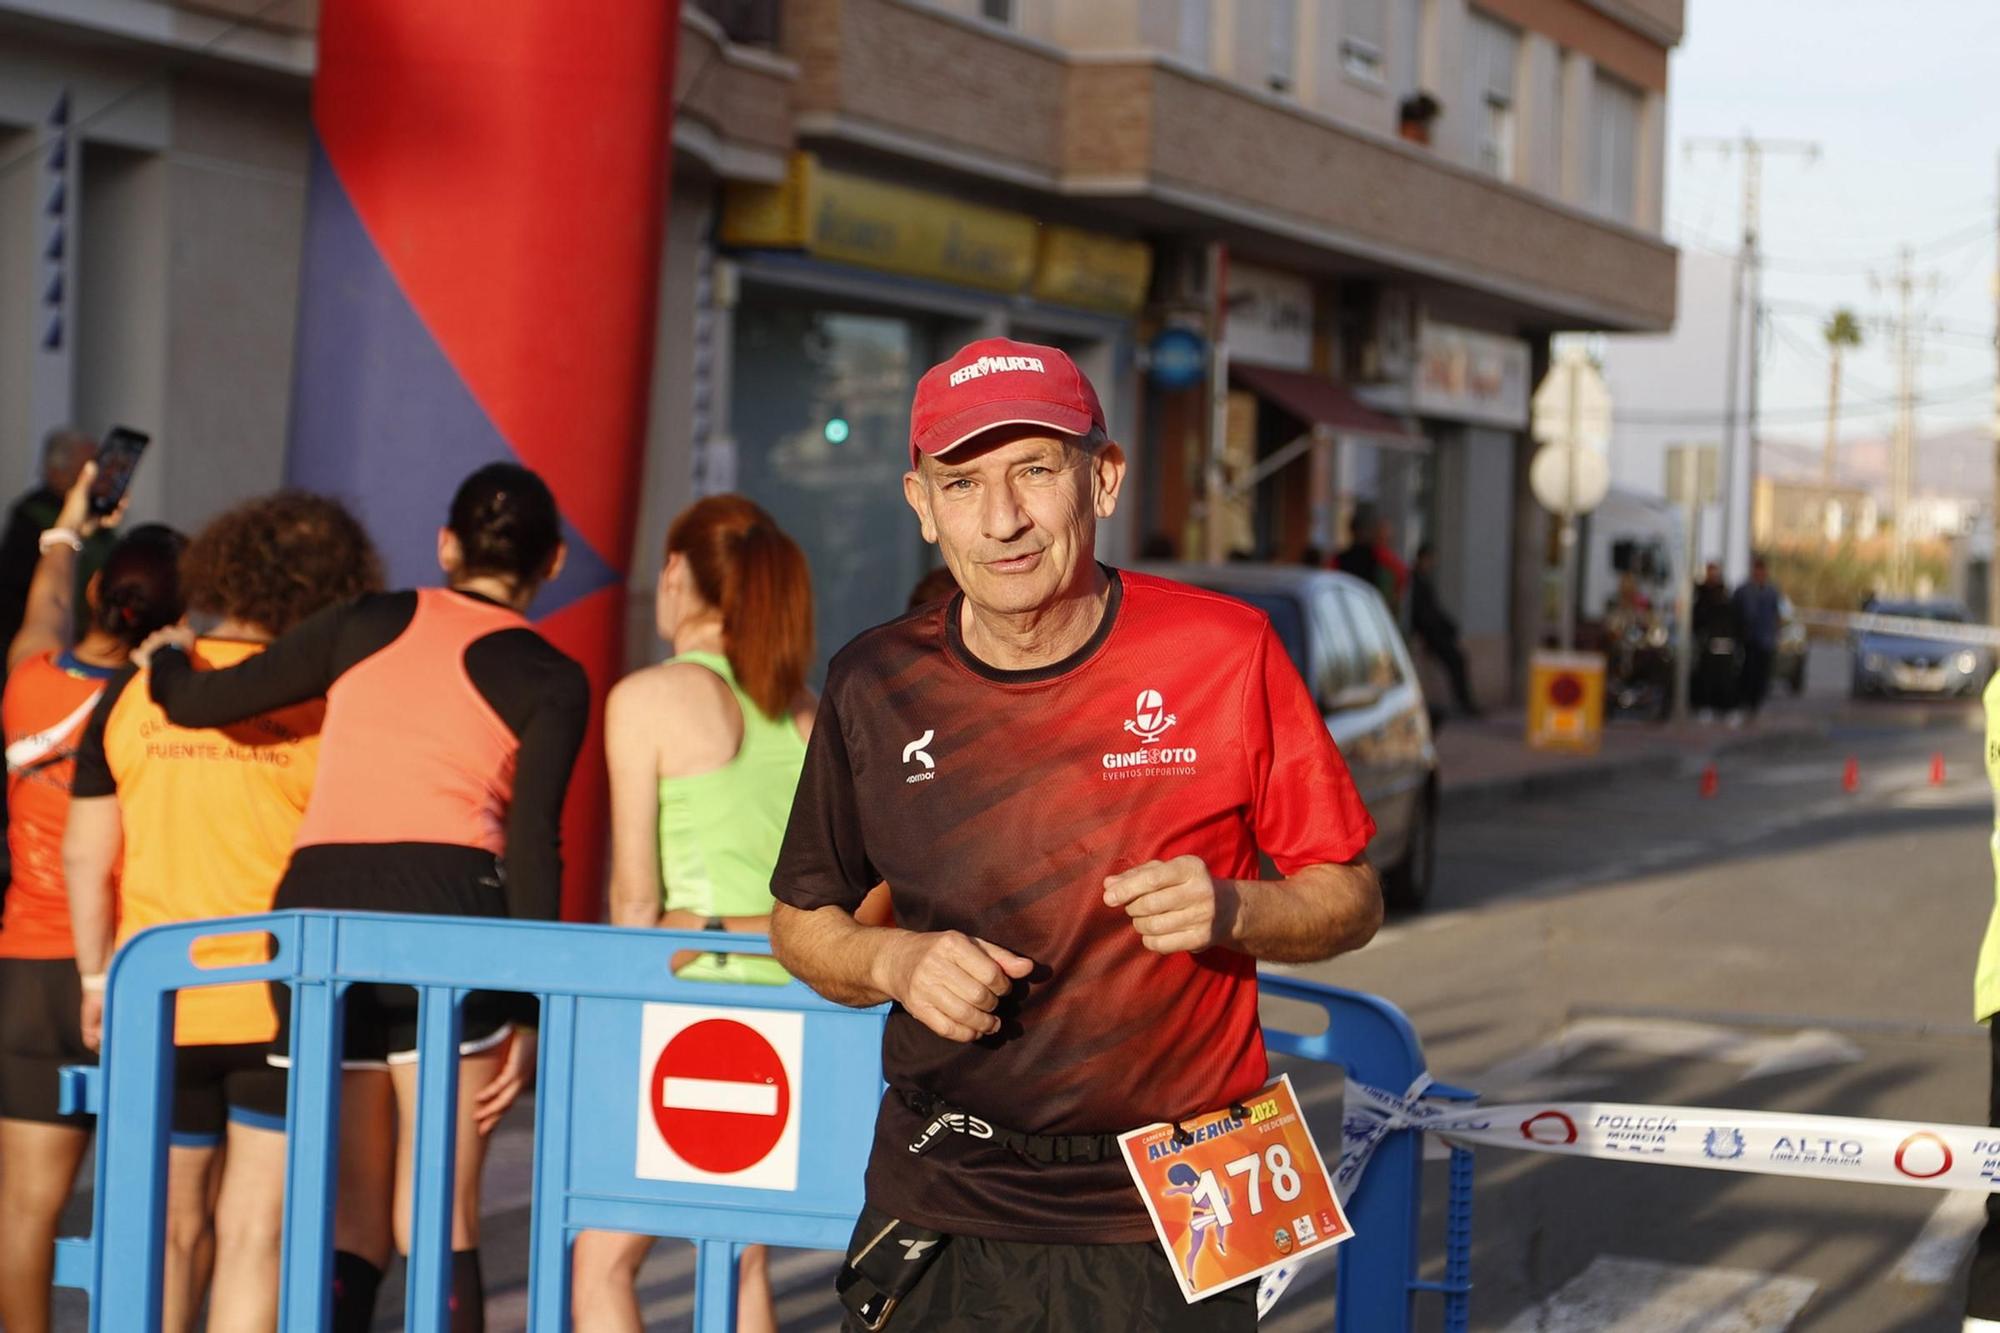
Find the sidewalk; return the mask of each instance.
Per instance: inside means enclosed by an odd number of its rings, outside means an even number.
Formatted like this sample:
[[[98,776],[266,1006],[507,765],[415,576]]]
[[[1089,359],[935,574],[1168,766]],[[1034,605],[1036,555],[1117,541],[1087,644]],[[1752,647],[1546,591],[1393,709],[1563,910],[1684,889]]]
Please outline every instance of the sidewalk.
[[[1600,750],[1592,755],[1530,749],[1525,740],[1525,718],[1519,710],[1491,714],[1479,720],[1449,719],[1438,729],[1436,742],[1445,808],[1457,811],[1493,800],[1549,794],[1596,783],[1611,777],[1639,774],[1661,775],[1724,754],[1782,748],[1824,735],[1840,712],[1836,700],[1776,700],[1757,720],[1732,729],[1719,721],[1657,724],[1624,719],[1606,725]]]

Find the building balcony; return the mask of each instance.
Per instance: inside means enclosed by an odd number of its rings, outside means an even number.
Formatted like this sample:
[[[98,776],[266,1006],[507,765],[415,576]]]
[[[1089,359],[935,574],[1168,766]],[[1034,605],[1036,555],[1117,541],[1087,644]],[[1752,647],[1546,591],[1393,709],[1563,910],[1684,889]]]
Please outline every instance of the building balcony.
[[[1286,101],[1145,53],[1075,54],[908,0],[793,0],[787,11],[786,50],[800,64],[797,128],[802,139],[924,161],[939,170],[1085,199],[1153,228],[1260,238],[1268,249],[1309,257],[1326,272],[1385,273],[1477,292],[1505,303],[1523,326],[1659,330],[1673,323],[1676,252],[1660,238],[1445,161],[1418,146],[1355,128]],[[1666,20],[1680,0],[1617,0]]]

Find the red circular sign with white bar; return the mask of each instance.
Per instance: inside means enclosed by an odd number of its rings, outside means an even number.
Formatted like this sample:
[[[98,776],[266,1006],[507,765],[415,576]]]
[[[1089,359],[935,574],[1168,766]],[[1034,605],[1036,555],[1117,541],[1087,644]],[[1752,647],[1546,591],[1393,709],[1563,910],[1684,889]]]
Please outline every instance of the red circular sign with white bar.
[[[733,1174],[759,1165],[777,1145],[790,1120],[793,1096],[783,1060],[764,1036],[752,1027],[727,1019],[710,1018],[685,1027],[665,1044],[652,1069],[650,1106],[659,1132],[666,1145],[687,1164],[714,1174]]]

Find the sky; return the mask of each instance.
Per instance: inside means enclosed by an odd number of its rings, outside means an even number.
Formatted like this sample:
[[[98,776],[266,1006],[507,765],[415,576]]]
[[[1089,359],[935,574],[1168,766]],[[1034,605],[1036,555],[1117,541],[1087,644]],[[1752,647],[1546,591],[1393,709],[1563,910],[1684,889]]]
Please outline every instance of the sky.
[[[1823,439],[1829,363],[1821,329],[1829,311],[1845,305],[1863,319],[1864,347],[1846,357],[1842,438],[1886,433],[1897,383],[1892,335],[1884,322],[1895,313],[1894,289],[1870,282],[1894,274],[1900,245],[1916,247],[1913,269],[1925,282],[1914,305],[1938,329],[1926,334],[1918,364],[1919,435],[1986,425],[1993,415],[1996,248],[2000,243],[2000,117],[1995,70],[2000,70],[2000,4],[1977,0],[1688,0],[1685,39],[1672,58],[1669,91],[1667,232],[1673,243],[1694,251],[1735,251],[1741,236],[1742,159],[1688,146],[1692,139],[1741,136],[1815,142],[1818,158],[1767,154],[1763,172],[1762,244],[1770,328],[1763,359],[1764,436]],[[1634,397],[1621,411],[1673,407]]]

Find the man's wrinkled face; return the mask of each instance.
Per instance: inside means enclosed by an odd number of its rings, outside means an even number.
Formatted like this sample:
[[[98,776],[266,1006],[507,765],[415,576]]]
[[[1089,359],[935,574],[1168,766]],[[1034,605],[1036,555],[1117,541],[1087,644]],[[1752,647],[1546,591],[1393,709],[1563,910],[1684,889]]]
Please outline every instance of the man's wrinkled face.
[[[946,459],[925,458],[905,479],[906,498],[920,518],[925,539],[937,543],[948,567],[975,608],[1006,614],[1030,611],[1051,604],[1094,556],[1095,523],[1114,513],[1125,464],[1117,445],[1105,443],[1093,456],[1068,438],[1033,427],[995,431],[954,451]]]

